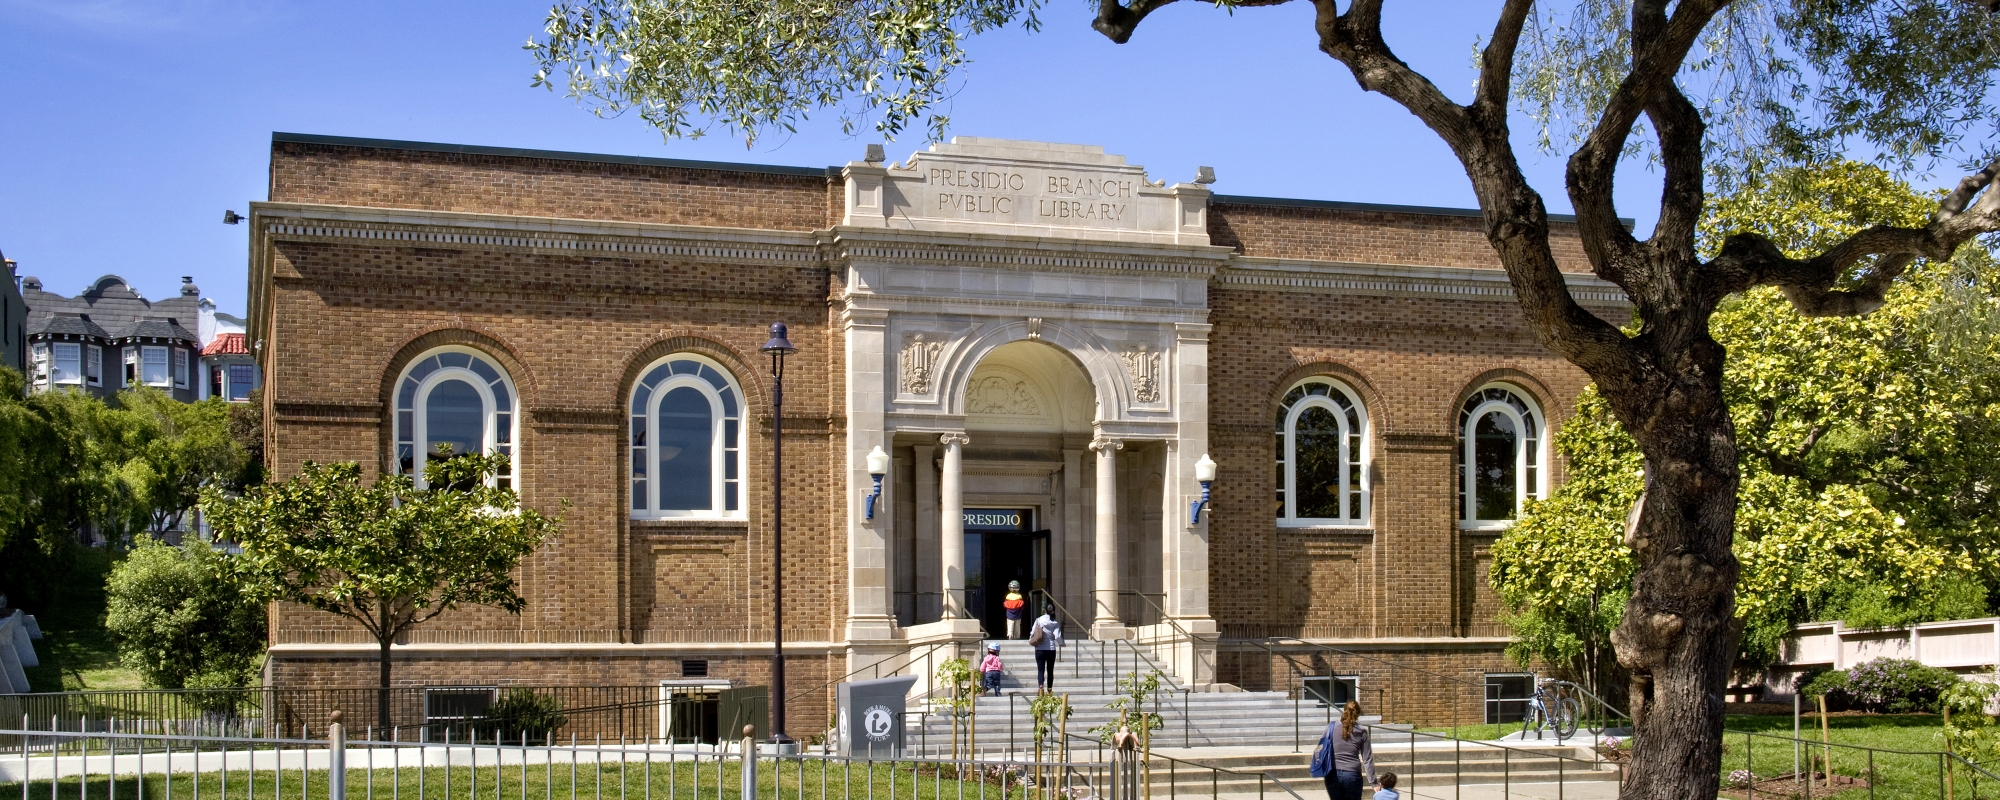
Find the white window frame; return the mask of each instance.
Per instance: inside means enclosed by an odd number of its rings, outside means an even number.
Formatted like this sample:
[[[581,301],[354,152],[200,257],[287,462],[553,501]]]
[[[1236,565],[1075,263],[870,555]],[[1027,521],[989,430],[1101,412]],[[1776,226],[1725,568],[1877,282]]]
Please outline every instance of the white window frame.
[[[413,449],[410,474],[418,488],[426,488],[425,469],[427,462],[427,415],[423,413],[431,390],[444,380],[459,379],[471,385],[480,396],[482,405],[482,453],[505,452],[514,464],[519,464],[519,424],[521,400],[510,374],[494,359],[477,349],[459,346],[447,346],[430,350],[411,360],[399,375],[392,399],[395,404],[394,434],[391,469],[402,473],[401,447],[408,445]],[[402,403],[403,389],[411,374],[431,360],[443,354],[463,354],[482,362],[495,372],[511,399],[504,428],[508,434],[506,443],[501,442],[499,435],[504,426],[496,420],[500,414],[491,381],[468,367],[438,365],[418,381],[410,405]],[[504,481],[510,487],[519,467],[510,465],[508,474],[486,477],[487,486],[499,485]]]
[[[31,346],[31,373],[29,377],[30,382],[37,384],[46,383],[49,377],[52,356],[48,342],[34,342]]]
[[[102,355],[102,347],[94,345],[85,345],[85,365],[84,377],[86,385],[101,386],[103,382]]]
[[[162,346],[143,346],[141,350],[139,378],[143,384],[154,387],[163,388],[172,386],[171,360],[168,354],[170,348]],[[147,373],[148,369],[152,366],[149,362],[153,355],[159,355],[160,378],[156,381],[150,378]]]
[[[1461,442],[1458,451],[1459,469],[1458,516],[1460,529],[1479,530],[1503,530],[1512,526],[1519,518],[1527,501],[1546,497],[1548,471],[1546,417],[1531,394],[1512,384],[1491,382],[1474,391],[1461,407],[1458,434]],[[1515,506],[1513,519],[1493,520],[1476,519],[1476,427],[1479,420],[1496,411],[1510,419],[1520,433],[1515,450]],[[1495,389],[1520,402],[1520,407],[1503,397],[1490,395]],[[1531,419],[1524,418],[1522,405]]]
[[[78,342],[52,342],[48,373],[50,383],[56,385],[82,385],[84,381],[83,368],[83,345]],[[65,350],[71,351],[72,355],[65,357]]]
[[[627,442],[633,452],[626,462],[628,489],[636,496],[642,492],[635,485],[639,479],[632,474],[632,461],[643,457],[648,467],[643,495],[644,507],[627,509],[633,519],[747,519],[748,477],[747,451],[742,445],[747,436],[745,396],[733,373],[712,359],[692,353],[675,353],[654,361],[643,370],[627,397],[628,421]],[[658,406],[668,391],[685,387],[696,388],[710,404],[711,422],[710,509],[660,509],[659,490],[661,482],[655,457],[658,437]],[[657,371],[676,361],[692,361],[717,372],[735,397],[736,446],[726,440],[728,417],[719,390],[709,380],[693,374],[671,374],[653,385],[640,413],[631,413],[633,402],[645,381]],[[727,509],[730,452],[736,460],[736,510]],[[645,445],[632,445],[632,429],[642,423],[645,427]]]
[[[125,367],[121,374],[121,388],[128,388],[134,386],[141,385],[142,367],[138,347],[124,347],[122,360]]]
[[[1372,452],[1368,409],[1351,387],[1331,377],[1315,376],[1299,381],[1287,390],[1286,396],[1306,386],[1316,384],[1328,386],[1329,392],[1337,392],[1352,405],[1357,419],[1350,422],[1347,412],[1329,395],[1308,394],[1282,410],[1285,414],[1278,435],[1282,437],[1280,458],[1283,499],[1278,518],[1279,527],[1368,527],[1372,518],[1372,489],[1371,484]],[[1332,518],[1298,516],[1295,466],[1297,461],[1296,428],[1299,418],[1311,408],[1327,409],[1338,420],[1342,489],[1340,503],[1343,516]],[[1350,516],[1352,495],[1358,493],[1360,500],[1359,516]],[[1354,462],[1353,443],[1359,437],[1359,463]],[[1359,469],[1358,481],[1349,486],[1349,478],[1354,475],[1356,465]]]
[[[189,384],[189,352],[186,348],[176,347],[173,350],[173,380],[176,388],[185,389]]]

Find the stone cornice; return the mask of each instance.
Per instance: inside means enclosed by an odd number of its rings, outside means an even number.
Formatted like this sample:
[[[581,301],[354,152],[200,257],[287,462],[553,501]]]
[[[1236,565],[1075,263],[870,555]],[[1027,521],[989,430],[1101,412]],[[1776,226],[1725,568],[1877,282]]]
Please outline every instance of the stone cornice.
[[[1352,295],[1435,297],[1475,300],[1512,301],[1516,298],[1506,273],[1501,269],[1342,262],[1238,256],[1219,272],[1216,282],[1225,288]],[[1629,300],[1615,284],[1584,274],[1564,274],[1573,295],[1580,303],[1628,305]]]
[[[414,210],[299,204],[259,203],[252,207],[258,232],[270,241],[364,242],[416,247],[473,248],[546,254],[643,259],[700,259],[705,261],[774,263],[813,266],[823,261],[811,233]]]

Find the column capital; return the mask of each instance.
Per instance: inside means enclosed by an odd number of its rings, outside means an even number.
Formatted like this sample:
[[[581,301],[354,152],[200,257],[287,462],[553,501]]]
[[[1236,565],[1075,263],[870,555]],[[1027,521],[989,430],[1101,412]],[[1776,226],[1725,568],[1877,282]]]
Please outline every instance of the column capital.
[[[940,434],[939,439],[939,443],[947,446],[954,445],[963,446],[969,444],[970,440],[968,435],[962,432]]]
[[[1100,438],[1092,440],[1088,445],[1088,449],[1094,452],[1102,453],[1108,450],[1111,451],[1122,450],[1124,447],[1124,442],[1118,439],[1104,438]]]

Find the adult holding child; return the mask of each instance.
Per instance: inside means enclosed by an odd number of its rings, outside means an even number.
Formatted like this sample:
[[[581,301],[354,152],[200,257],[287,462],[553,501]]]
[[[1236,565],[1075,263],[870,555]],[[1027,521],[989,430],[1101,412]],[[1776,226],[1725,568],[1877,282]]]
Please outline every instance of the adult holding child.
[[[1311,763],[1311,775],[1322,778],[1330,800],[1361,800],[1364,787],[1376,783],[1376,777],[1369,730],[1359,725],[1361,708],[1358,702],[1350,701],[1342,708],[1340,716],[1326,727]]]

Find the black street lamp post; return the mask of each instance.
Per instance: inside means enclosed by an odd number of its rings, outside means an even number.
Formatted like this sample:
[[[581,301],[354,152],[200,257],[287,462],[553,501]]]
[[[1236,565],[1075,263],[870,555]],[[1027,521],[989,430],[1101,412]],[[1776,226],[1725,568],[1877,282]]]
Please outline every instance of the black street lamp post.
[[[774,570],[772,595],[774,638],[770,701],[772,741],[777,744],[792,741],[786,736],[785,669],[783,642],[782,470],[782,439],[783,377],[785,358],[797,350],[787,338],[787,326],[782,322],[774,322],[770,328],[771,339],[760,349],[771,356],[773,384],[773,435],[772,490],[773,512],[772,545]]]

